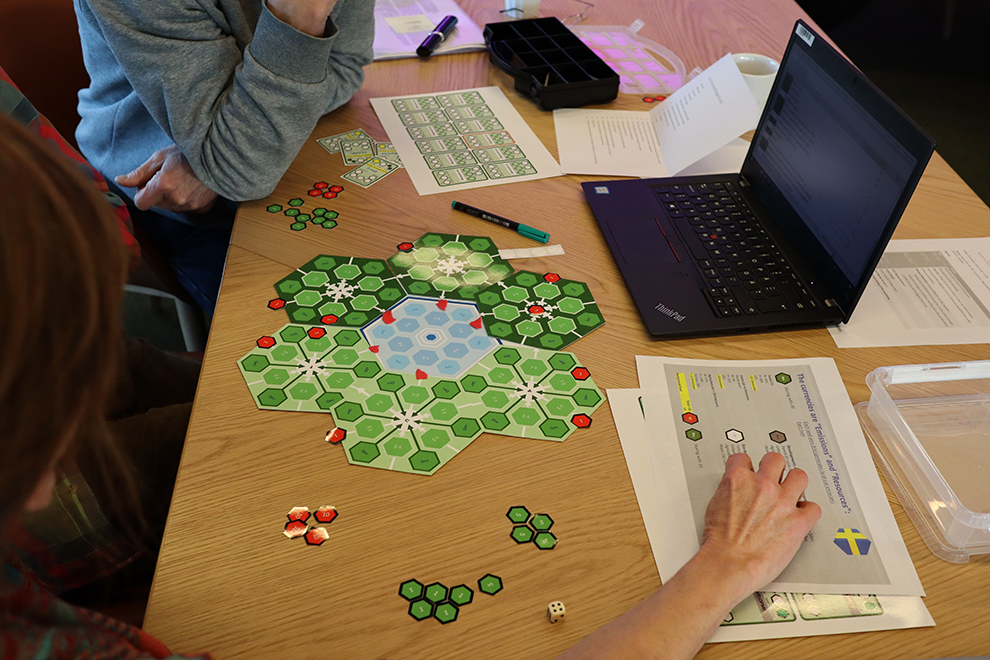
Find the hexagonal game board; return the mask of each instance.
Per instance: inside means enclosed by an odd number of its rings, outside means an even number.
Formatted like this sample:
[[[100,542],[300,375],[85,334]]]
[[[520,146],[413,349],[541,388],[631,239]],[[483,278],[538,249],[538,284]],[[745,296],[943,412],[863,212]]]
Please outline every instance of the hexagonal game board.
[[[341,256],[319,255],[276,283],[275,288],[278,297],[269,303],[269,307],[275,309],[284,308],[291,322],[352,327],[362,327],[403,297],[405,293],[384,261]]]
[[[577,429],[591,425],[590,415],[605,399],[574,355],[522,346],[500,346],[455,380],[387,371],[358,331],[342,328],[307,327],[289,324],[273,335],[260,338],[256,347],[238,363],[259,408],[331,413],[341,434],[336,434],[350,463],[431,475],[484,431],[506,435],[562,441]]]
[[[477,296],[478,306],[488,333],[500,339],[548,349],[560,349],[581,338],[604,323],[604,319],[586,283],[563,279],[552,273],[541,275],[525,271],[519,271],[481,292]]]
[[[404,243],[399,246],[400,251],[387,260],[398,276],[403,287],[409,294],[460,300],[470,300],[475,298],[478,292],[501,280],[513,272],[512,266],[499,256],[497,248],[489,237],[427,233],[411,243]]]
[[[362,330],[365,339],[376,349],[382,365],[389,370],[409,374],[423,374],[436,377],[458,377],[485,356],[499,343],[484,331],[477,306],[469,302],[410,297],[405,298]]]

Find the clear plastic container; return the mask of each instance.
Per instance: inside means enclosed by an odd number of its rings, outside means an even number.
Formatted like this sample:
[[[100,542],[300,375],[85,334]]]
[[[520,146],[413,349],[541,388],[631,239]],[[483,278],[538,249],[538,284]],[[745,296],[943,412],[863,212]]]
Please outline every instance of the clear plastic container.
[[[990,361],[880,367],[870,373],[865,380],[871,391],[871,401],[856,405],[856,410],[877,464],[931,551],[946,562],[965,563],[973,555],[990,553]]]
[[[687,80],[685,66],[677,55],[657,42],[639,36],[635,28],[615,26],[577,25],[569,27],[589,48],[620,76],[620,92],[635,94],[656,94],[669,95],[681,87]]]

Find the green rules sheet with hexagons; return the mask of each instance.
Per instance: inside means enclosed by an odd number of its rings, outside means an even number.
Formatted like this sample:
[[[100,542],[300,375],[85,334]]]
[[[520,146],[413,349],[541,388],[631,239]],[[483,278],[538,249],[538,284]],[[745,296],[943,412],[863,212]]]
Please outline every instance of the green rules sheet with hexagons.
[[[285,310],[291,323],[257,340],[254,348],[239,361],[239,368],[259,409],[331,413],[337,426],[326,436],[328,441],[342,446],[349,463],[420,474],[432,474],[484,432],[558,441],[591,424],[591,415],[605,398],[574,354],[550,350],[569,344],[604,322],[585,283],[561,279],[554,274],[513,273],[490,238],[431,233],[399,246],[399,252],[387,261],[320,254],[274,284],[278,296],[267,304],[273,310]]]

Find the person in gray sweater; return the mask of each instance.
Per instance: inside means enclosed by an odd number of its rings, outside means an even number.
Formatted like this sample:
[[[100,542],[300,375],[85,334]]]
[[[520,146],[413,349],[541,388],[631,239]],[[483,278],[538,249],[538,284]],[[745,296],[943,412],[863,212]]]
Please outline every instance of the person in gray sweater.
[[[134,204],[134,220],[176,270],[179,280],[205,309],[212,311],[218,291],[236,202],[264,197],[271,193],[322,116],[348,101],[364,81],[363,67],[371,62],[374,31],[373,0],[74,0],[90,86],[79,93],[77,141],[86,158]]]

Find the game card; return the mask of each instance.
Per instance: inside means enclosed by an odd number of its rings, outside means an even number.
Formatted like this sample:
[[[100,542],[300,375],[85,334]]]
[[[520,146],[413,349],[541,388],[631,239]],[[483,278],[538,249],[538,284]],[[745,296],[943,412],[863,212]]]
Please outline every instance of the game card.
[[[350,139],[371,138],[364,130],[359,128],[351,131],[339,134],[318,139],[317,142],[330,153],[333,154],[340,152],[339,143],[340,139]]]
[[[470,166],[437,170],[433,172],[435,179],[440,186],[447,187],[460,184],[485,180],[488,178],[483,170],[480,166]]]
[[[399,164],[387,160],[379,157],[371,157],[357,168],[346,173],[341,177],[347,180],[366,188],[369,187],[392,172],[400,168]]]
[[[493,117],[495,113],[486,105],[478,105],[474,106],[456,107],[446,109],[446,114],[453,120],[462,120],[489,117]]]
[[[339,142],[341,154],[345,165],[358,165],[364,162],[369,158],[374,157],[373,140],[367,137],[365,138],[351,139],[341,138]]]
[[[496,179],[508,177],[515,177],[531,175],[536,173],[535,167],[527,160],[519,160],[510,162],[498,163],[491,163],[483,165],[485,173],[492,179]]]
[[[439,154],[433,154],[425,156],[424,160],[432,170],[461,166],[477,164],[475,157],[470,151],[455,152]]]
[[[458,135],[458,131],[451,123],[439,123],[428,125],[407,127],[407,131],[412,139],[417,140]]]

